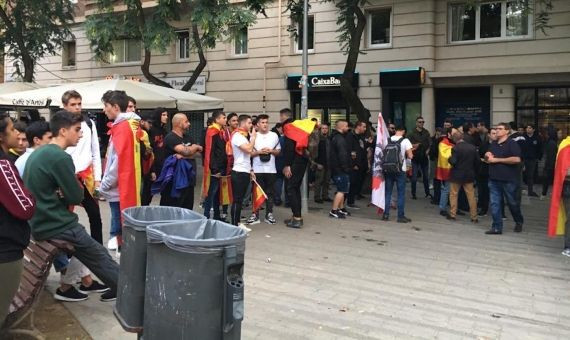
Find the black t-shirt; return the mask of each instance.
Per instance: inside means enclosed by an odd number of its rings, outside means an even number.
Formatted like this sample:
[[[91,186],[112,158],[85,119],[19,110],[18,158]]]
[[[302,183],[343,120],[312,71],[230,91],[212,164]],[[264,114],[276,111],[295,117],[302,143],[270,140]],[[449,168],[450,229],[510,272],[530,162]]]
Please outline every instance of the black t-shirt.
[[[496,164],[489,164],[489,179],[493,180],[510,181],[517,181],[519,178],[519,165],[515,164],[511,165],[502,163]],[[503,143],[494,142],[490,144],[489,151],[497,158],[521,157],[521,150],[517,142],[509,138]]]
[[[164,139],[165,154],[166,158],[176,153],[175,147],[182,144],[186,144],[188,146],[195,144],[189,134],[184,134],[183,138],[173,132],[169,132]],[[197,172],[197,167],[195,159],[189,159],[192,165],[193,169]],[[195,181],[193,181],[192,185],[195,185]]]

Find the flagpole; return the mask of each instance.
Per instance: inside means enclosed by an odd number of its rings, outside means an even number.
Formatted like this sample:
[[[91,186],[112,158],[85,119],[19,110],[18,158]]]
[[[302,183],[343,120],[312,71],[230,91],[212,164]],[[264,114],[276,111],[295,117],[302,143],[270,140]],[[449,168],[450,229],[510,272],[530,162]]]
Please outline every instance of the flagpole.
[[[303,43],[302,58],[302,73],[301,82],[302,86],[301,101],[301,109],[300,118],[303,119],[307,118],[308,104],[308,0],[304,0],[303,9],[303,34],[302,39]],[[308,170],[306,170],[303,179],[301,188],[302,208],[302,214],[308,213]]]

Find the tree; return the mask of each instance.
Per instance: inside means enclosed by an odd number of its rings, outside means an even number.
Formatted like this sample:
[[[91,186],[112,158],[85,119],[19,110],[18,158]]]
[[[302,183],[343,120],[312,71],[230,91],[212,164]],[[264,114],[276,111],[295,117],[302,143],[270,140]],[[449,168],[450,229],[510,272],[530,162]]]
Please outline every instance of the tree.
[[[192,51],[197,53],[199,60],[192,75],[182,89],[188,92],[207,64],[204,51],[215,47],[217,41],[233,38],[238,31],[255,23],[257,13],[264,13],[265,5],[271,0],[248,0],[242,5],[232,5],[229,0],[220,0],[216,1],[208,0],[159,0],[153,8],[143,9],[142,0],[125,0],[121,2],[127,7],[124,11],[119,12],[114,9],[118,1],[108,0],[97,0],[98,13],[87,18],[86,25],[86,33],[97,60],[108,62],[108,56],[113,52],[113,41],[124,38],[141,40],[144,51],[144,58],[141,68],[142,73],[149,82],[166,87],[172,87],[167,83],[150,73],[151,55],[153,49],[165,53],[167,49],[176,39],[175,29],[172,25],[173,21],[189,22],[191,42],[190,46]]]
[[[72,37],[70,26],[73,22],[73,3],[68,0],[41,1],[33,0],[0,0],[0,22],[3,27],[0,31],[0,47],[4,47],[6,56],[22,63],[24,71],[22,76],[21,69],[17,64],[16,71],[17,75],[27,82],[32,82],[34,78],[34,70],[36,61],[49,55],[56,55],[65,41]]]

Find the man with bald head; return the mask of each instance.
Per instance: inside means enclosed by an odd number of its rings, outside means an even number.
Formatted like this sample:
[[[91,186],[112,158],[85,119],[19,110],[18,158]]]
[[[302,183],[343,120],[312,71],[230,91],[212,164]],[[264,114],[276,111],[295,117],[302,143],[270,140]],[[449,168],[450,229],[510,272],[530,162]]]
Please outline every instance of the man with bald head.
[[[173,116],[172,123],[172,131],[168,133],[164,139],[165,153],[165,159],[173,155],[179,159],[188,159],[196,172],[197,166],[194,158],[198,152],[202,152],[202,147],[194,142],[188,133],[190,127],[190,123],[185,113],[178,113]],[[174,181],[170,181],[161,192],[160,206],[170,206],[193,209],[194,199],[195,175],[191,180],[190,185],[182,190],[179,197],[171,197],[172,186]]]

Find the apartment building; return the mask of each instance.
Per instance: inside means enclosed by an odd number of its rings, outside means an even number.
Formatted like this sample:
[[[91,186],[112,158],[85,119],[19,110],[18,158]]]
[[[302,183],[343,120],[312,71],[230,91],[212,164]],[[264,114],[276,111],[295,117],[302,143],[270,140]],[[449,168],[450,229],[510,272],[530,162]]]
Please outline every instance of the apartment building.
[[[471,8],[460,1],[434,0],[370,0],[366,6],[367,26],[361,45],[364,53],[360,55],[354,84],[360,97],[373,116],[380,110],[389,119],[412,128],[416,116],[423,115],[430,130],[441,125],[445,118],[451,118],[457,123],[483,121],[490,123],[515,120],[520,124],[535,124],[542,127],[552,124],[570,134],[570,0],[554,0],[548,28],[543,32],[535,28],[536,10],[530,13],[522,11],[519,1],[507,0],[485,1]],[[301,44],[286,29],[293,24],[288,13],[283,13],[286,0],[275,0],[267,11],[267,17],[259,16],[257,23],[243,32],[233,41],[218,43],[215,49],[206,52],[208,63],[193,91],[226,100],[224,110],[251,114],[268,113],[276,122],[278,110],[289,106],[298,114],[300,107]],[[311,1],[309,24],[309,116],[328,123],[342,118],[355,121],[356,117],[342,99],[339,89],[339,80],[346,59],[337,42],[337,12],[334,4]],[[75,39],[66,43],[60,55],[46,58],[38,63],[36,79],[39,83],[56,83],[102,79],[108,76],[119,75],[144,79],[140,70],[142,53],[139,41],[117,40],[110,65],[94,61],[82,24],[86,15],[93,13],[92,1],[87,1],[86,11],[77,17],[77,24],[73,30]],[[197,62],[197,57],[189,51],[188,23],[176,22],[178,39],[165,54],[153,52],[151,71],[178,88],[189,78]],[[9,60],[6,64],[6,80],[10,79],[12,64]],[[194,124],[203,124],[203,115],[193,115]],[[154,1],[145,1],[145,6],[152,7]]]

